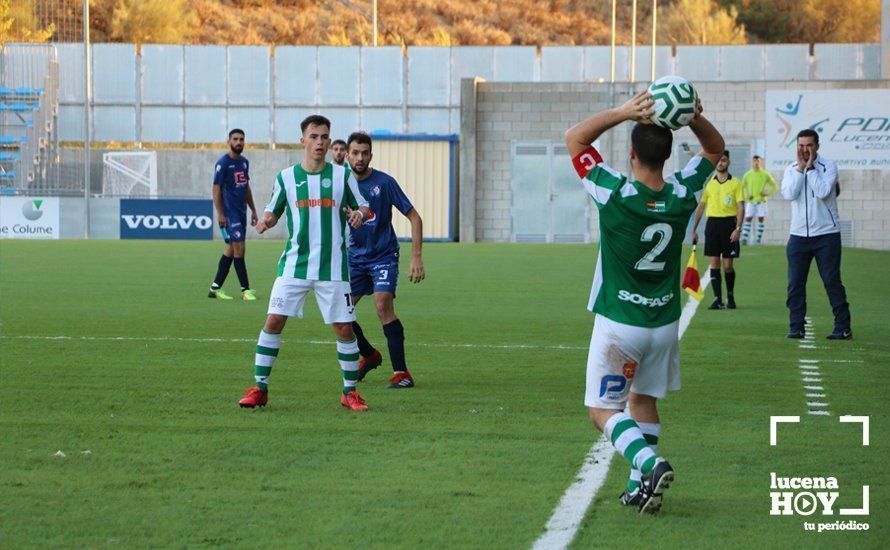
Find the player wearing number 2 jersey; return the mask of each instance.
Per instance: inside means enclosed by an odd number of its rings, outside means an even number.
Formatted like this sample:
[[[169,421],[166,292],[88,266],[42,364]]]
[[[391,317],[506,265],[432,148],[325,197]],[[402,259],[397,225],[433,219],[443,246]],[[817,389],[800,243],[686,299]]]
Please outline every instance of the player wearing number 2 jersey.
[[[708,181],[725,146],[722,136],[701,114],[700,104],[690,127],[705,151],[691,160],[684,169],[666,178],[662,176],[664,164],[671,154],[672,132],[650,123],[653,101],[645,90],[619,108],[602,111],[566,131],[566,143],[584,185],[599,210],[600,247],[589,307],[596,314],[588,358],[585,403],[596,426],[609,438],[616,449],[632,463],[631,475],[620,503],[638,506],[641,513],[655,513],[660,509],[662,494],[675,476],[668,462],[656,454],[660,428],[656,400],[679,388],[678,320],[680,316],[680,265],[681,249],[689,219],[697,204],[697,194]],[[625,121],[638,121],[632,131],[630,156],[633,179],[609,167],[597,150],[590,146],[605,131]],[[622,411],[630,400],[630,415]]]

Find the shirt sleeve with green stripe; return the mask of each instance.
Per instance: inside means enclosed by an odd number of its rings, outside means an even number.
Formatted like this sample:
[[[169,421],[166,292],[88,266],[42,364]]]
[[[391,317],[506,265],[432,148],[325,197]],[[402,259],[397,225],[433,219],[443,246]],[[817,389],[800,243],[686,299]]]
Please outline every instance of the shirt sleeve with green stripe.
[[[362,206],[368,207],[369,203],[361,193],[357,180],[351,170],[346,170],[346,181],[344,199],[348,206],[353,209],[356,209]]]
[[[617,191],[627,181],[627,177],[620,172],[613,169],[605,164],[600,154],[592,147],[587,150],[588,156],[595,164],[581,180],[587,192],[593,199],[599,209],[602,209],[608,202],[613,191]],[[579,175],[583,174],[579,169]],[[576,170],[578,166],[576,162]]]
[[[714,172],[714,165],[706,158],[699,156],[694,156],[683,169],[675,173],[674,176],[680,184],[686,187],[693,193],[700,191],[707,183],[711,178]]]
[[[277,177],[276,182],[273,186],[273,190],[271,198],[265,209],[265,211],[273,213],[275,216],[280,218],[286,208],[287,196],[281,174],[279,173]]]

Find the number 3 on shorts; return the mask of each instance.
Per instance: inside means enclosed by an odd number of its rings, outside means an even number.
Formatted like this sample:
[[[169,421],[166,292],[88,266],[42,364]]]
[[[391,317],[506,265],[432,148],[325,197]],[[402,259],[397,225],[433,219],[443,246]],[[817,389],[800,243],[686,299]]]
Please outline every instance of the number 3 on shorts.
[[[656,245],[635,264],[635,269],[642,271],[660,271],[664,269],[666,262],[654,262],[655,258],[662,253],[669,243],[672,236],[672,229],[670,225],[666,223],[657,223],[647,226],[644,230],[641,236],[641,241],[648,242],[654,241],[657,235],[660,237]]]

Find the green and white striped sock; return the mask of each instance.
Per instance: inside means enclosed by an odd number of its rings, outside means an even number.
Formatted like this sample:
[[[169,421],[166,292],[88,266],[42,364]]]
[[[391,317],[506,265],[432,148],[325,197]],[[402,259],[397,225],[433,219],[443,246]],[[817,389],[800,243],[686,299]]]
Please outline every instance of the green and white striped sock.
[[[658,457],[648,445],[640,428],[634,420],[626,413],[618,412],[606,422],[603,432],[611,441],[614,447],[634,466],[641,470],[643,475],[648,474],[653,467]]]
[[[281,334],[270,334],[261,329],[256,348],[254,374],[256,386],[260,388],[264,391],[268,390],[269,379],[272,367],[279,352],[281,338]]]
[[[359,350],[357,341],[354,337],[351,341],[345,342],[338,339],[337,344],[338,358],[341,368],[343,380],[343,392],[344,394],[355,389],[359,374]]]
[[[762,222],[758,224],[758,226],[756,234],[756,240],[757,244],[761,244],[764,231],[764,223]]]
[[[657,455],[658,441],[659,443],[660,424],[656,423],[647,423],[639,422],[638,425],[643,434],[648,445]],[[639,489],[641,483],[642,473],[639,469],[632,465],[631,467],[629,479],[627,483],[627,489],[630,494]]]
[[[740,240],[743,242],[749,242],[749,237],[751,230],[752,225],[752,221],[744,221],[743,224],[742,235]]]

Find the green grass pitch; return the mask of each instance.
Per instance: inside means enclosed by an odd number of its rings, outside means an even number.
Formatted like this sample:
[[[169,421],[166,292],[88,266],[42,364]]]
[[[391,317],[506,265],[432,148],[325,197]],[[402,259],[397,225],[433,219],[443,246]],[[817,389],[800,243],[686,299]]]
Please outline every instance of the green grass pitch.
[[[585,309],[594,267],[595,247],[567,245],[426,245],[427,281],[412,286],[403,272],[396,308],[406,328],[407,356],[418,387],[403,391],[385,390],[388,361],[359,386],[372,411],[354,414],[339,407],[340,377],[332,331],[323,324],[312,299],[307,300],[305,320],[291,319],[271,381],[270,406],[258,411],[241,410],[235,403],[252,381],[253,346],[264,317],[280,243],[249,242],[248,265],[259,302],[215,301],[205,298],[222,245],[203,242],[69,241],[43,242],[1,241],[0,252],[0,547],[60,547],[420,547],[527,548],[536,540],[597,436],[582,405],[586,354],[593,318]],[[890,337],[886,314],[890,252],[844,250],[843,275],[852,307],[854,341],[828,342],[831,314],[814,265],[808,294],[818,347],[805,350],[786,338],[784,250],[777,247],[744,248],[738,264],[738,311],[713,311],[700,308],[682,342],[683,390],[663,401],[661,450],[678,472],[659,517],[641,518],[616,504],[628,467],[618,456],[581,526],[573,548],[714,547],[886,547],[888,536],[888,387],[890,383]],[[871,485],[870,517],[770,517],[769,472],[787,476],[836,476],[840,484],[840,507],[859,507],[860,485]],[[801,358],[819,359],[831,417],[809,417],[798,363]],[[870,523],[869,532],[812,533],[803,530],[803,521],[851,520]],[[385,342],[369,299],[357,308],[367,336],[385,350]],[[769,447],[769,415],[803,415],[801,424],[780,426],[780,445]],[[871,445],[862,448],[859,426],[838,423],[841,414],[870,415]],[[236,291],[233,271],[226,290]]]

